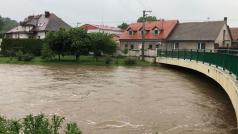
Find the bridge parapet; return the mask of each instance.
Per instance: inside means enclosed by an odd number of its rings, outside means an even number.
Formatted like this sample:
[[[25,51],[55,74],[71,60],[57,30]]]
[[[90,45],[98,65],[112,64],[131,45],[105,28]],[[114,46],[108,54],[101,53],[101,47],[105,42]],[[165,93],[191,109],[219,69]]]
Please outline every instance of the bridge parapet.
[[[173,49],[175,50],[158,50],[158,57],[162,57],[173,58],[188,60],[193,61],[199,61],[203,63],[207,63],[207,64],[216,66],[217,68],[221,68],[225,71],[227,71],[231,74],[235,76],[238,81],[238,50],[220,49],[207,50],[207,49],[200,50],[196,50],[190,49],[192,50],[188,50],[182,49],[184,50],[177,49]]]

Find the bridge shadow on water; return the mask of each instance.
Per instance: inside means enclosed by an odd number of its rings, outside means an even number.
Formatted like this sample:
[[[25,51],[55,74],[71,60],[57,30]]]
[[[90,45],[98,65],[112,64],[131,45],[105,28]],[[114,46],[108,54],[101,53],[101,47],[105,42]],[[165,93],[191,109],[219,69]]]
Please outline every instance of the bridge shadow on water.
[[[223,97],[214,97],[220,102],[225,102],[225,108],[227,109],[224,113],[225,117],[223,117],[230,125],[234,126],[230,131],[230,133],[234,134],[238,134],[237,122],[236,117],[235,111],[233,107],[230,99],[228,95],[220,84],[211,78],[204,74],[195,70],[194,70],[187,68],[171,65],[164,64],[160,64],[160,67],[171,71],[182,75],[185,75],[189,82],[190,80],[194,85],[199,86],[200,83],[204,83],[208,84],[210,88],[208,88],[209,92],[214,93],[214,92],[217,93]],[[192,78],[193,80],[189,79]],[[229,112],[225,113],[227,111]],[[222,129],[222,126],[221,127]]]

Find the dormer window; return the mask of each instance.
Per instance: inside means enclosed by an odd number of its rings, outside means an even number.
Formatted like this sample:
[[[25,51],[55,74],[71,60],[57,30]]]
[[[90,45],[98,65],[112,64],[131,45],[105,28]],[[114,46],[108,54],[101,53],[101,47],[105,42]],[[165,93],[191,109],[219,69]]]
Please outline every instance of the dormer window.
[[[144,35],[144,31],[142,29],[141,31],[141,35]]]
[[[154,34],[157,35],[160,33],[160,30],[157,28],[154,29]]]
[[[128,32],[129,35],[132,35],[133,33],[132,29],[131,31],[130,29]]]

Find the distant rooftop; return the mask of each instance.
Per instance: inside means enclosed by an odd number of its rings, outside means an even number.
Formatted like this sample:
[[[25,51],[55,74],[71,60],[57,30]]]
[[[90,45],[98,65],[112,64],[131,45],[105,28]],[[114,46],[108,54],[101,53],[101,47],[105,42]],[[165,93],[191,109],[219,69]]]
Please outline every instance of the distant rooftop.
[[[47,31],[56,31],[60,29],[61,28],[63,28],[68,29],[72,27],[69,25],[60,18],[55,15],[54,13],[51,13],[47,11],[46,10],[45,14],[35,15],[28,16],[28,17],[23,20],[25,21],[20,22],[20,26],[18,26],[14,28],[7,32],[8,33],[28,32],[32,32]],[[24,28],[28,26],[32,26],[33,28],[27,30]]]

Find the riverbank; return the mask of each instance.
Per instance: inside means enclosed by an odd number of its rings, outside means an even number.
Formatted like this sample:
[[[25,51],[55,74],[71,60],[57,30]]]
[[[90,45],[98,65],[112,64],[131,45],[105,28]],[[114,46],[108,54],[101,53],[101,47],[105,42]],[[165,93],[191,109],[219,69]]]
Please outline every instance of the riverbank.
[[[114,58],[109,58],[110,59],[109,62],[111,63],[106,63],[108,60],[108,57],[101,57],[97,60],[92,56],[81,56],[78,61],[75,61],[75,57],[73,56],[64,56],[66,57],[62,57],[60,61],[56,59],[49,61],[44,60],[39,57],[35,57],[32,61],[18,61],[15,57],[11,59],[10,57],[0,57],[0,64],[24,64],[35,65],[39,65],[58,64],[64,64],[68,65],[72,64],[77,65],[88,65],[109,66],[129,66],[129,64],[127,64],[126,65],[125,60],[127,60],[127,57],[121,57],[117,58],[113,57]],[[130,66],[149,66],[154,65],[154,64],[147,62],[140,61],[140,60],[135,59],[133,60],[137,63],[133,64],[130,64]]]

